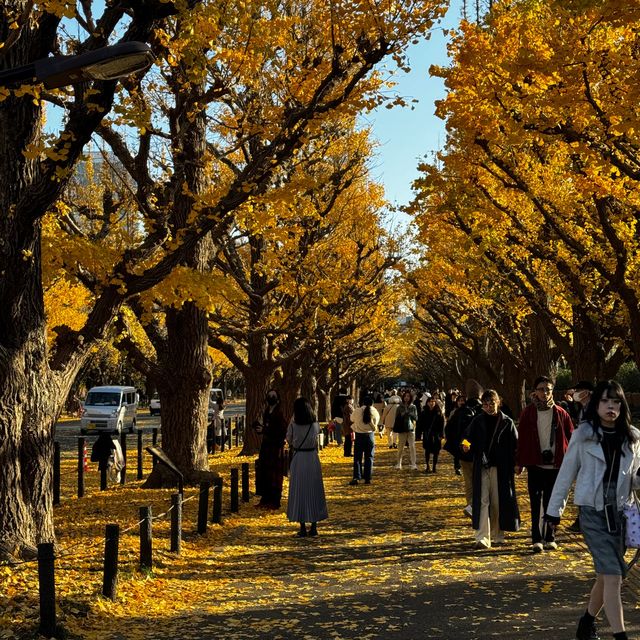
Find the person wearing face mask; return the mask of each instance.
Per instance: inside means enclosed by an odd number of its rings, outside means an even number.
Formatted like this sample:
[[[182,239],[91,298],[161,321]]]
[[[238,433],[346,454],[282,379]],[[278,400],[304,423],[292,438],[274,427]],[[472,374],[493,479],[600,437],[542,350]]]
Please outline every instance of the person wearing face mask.
[[[624,527],[622,512],[624,504],[630,499],[631,491],[640,488],[640,479],[637,475],[640,465],[640,432],[632,426],[630,412],[623,389],[616,381],[609,380],[598,383],[584,412],[584,419],[572,436],[555,484],[544,519],[553,526],[557,526],[564,510],[571,485],[575,480],[574,503],[578,506],[582,532],[595,566],[596,579],[591,591],[586,612],[579,621],[576,636],[577,640],[594,640],[599,638],[594,620],[603,607],[615,639],[627,640],[621,598],[621,585],[627,571],[624,555]]]
[[[519,531],[520,518],[516,495],[514,469],[518,436],[513,420],[500,411],[500,399],[496,390],[488,389],[481,395],[482,411],[473,420],[469,426],[468,441],[464,440],[462,444],[463,451],[470,452],[473,458],[473,483],[472,522],[475,533],[475,549],[487,549],[494,545],[500,545],[505,543],[504,531]]]
[[[283,483],[283,475],[285,451],[284,446],[287,430],[287,425],[280,404],[280,399],[277,390],[271,388],[266,395],[266,405],[261,424],[256,425],[256,430],[262,434],[262,438],[256,473],[256,493],[262,497],[257,507],[270,509],[280,509]]]
[[[590,401],[594,388],[593,384],[588,381],[578,381],[573,387],[572,397],[575,408],[575,415],[572,417],[576,426],[582,423],[584,412]]]

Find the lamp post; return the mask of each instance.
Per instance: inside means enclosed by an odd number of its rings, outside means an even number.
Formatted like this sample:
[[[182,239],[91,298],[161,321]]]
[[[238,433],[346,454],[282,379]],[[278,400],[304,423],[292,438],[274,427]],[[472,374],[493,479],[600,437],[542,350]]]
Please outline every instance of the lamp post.
[[[153,63],[154,56],[148,44],[133,41],[115,44],[77,55],[42,58],[30,64],[0,72],[0,86],[42,82],[47,89],[57,88],[88,80],[112,80],[127,76],[147,68]]]

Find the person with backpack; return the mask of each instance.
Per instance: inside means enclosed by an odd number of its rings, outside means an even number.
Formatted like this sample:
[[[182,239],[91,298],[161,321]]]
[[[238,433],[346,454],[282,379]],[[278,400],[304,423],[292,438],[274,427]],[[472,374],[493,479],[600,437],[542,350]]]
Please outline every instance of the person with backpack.
[[[465,385],[465,404],[461,407],[457,408],[454,414],[445,427],[445,443],[444,447],[454,458],[458,458],[462,472],[464,482],[466,505],[463,511],[468,517],[472,517],[473,485],[473,457],[471,453],[463,449],[463,441],[467,439],[469,427],[475,416],[481,412],[482,406],[480,400],[483,390],[481,385],[475,379],[468,379]]]
[[[393,389],[385,407],[382,413],[381,421],[383,425],[384,433],[387,435],[388,449],[397,448],[398,435],[393,430],[397,408],[398,408],[402,401],[395,389]]]
[[[361,407],[355,408],[351,416],[353,431],[355,435],[354,446],[353,477],[349,485],[357,485],[363,478],[365,483],[370,485],[371,481],[375,451],[375,436],[380,416],[373,404],[372,396],[366,396]]]
[[[412,470],[417,470],[415,442],[415,432],[418,416],[417,408],[413,402],[413,395],[411,391],[405,390],[402,395],[402,403],[398,405],[396,412],[393,429],[398,435],[398,456],[396,468],[401,469],[402,465],[403,452],[406,444],[409,450],[410,464]]]

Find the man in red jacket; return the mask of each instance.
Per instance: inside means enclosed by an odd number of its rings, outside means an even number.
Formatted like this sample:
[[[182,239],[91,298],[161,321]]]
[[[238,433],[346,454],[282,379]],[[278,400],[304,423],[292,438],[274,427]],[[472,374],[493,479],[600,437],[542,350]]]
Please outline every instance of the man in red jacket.
[[[522,411],[518,424],[518,445],[516,455],[516,473],[521,473],[523,468],[527,467],[528,479],[528,489],[531,507],[531,521],[532,551],[537,554],[544,549],[553,550],[558,548],[555,538],[555,530],[551,527],[543,527],[541,516],[545,513],[558,472],[568,445],[569,439],[573,430],[573,423],[568,413],[553,402],[553,383],[547,376],[539,376],[534,383],[533,402]]]

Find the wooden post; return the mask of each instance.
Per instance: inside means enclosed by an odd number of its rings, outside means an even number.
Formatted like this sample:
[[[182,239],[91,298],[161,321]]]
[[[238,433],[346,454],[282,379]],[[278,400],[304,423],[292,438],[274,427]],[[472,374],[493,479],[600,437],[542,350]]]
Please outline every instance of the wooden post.
[[[112,600],[116,599],[118,572],[119,536],[119,524],[107,524],[105,530],[105,544],[104,567],[102,595]]]
[[[205,533],[207,528],[208,503],[209,497],[209,488],[210,486],[208,482],[200,482],[200,488],[198,512],[197,532],[201,535]]]
[[[55,440],[54,445],[53,472],[53,505],[60,505],[60,485],[61,481],[60,468],[61,451],[59,442]]]
[[[250,498],[249,481],[249,463],[246,462],[241,464],[242,474],[241,478],[242,494],[242,502],[249,502]]]
[[[182,495],[178,493],[176,494],[172,494],[171,499],[172,508],[171,515],[171,534],[170,551],[180,555],[181,551],[182,523]]]
[[[258,494],[258,486],[259,464],[259,460],[257,457],[254,463],[254,480],[255,488],[254,492],[257,496]]]
[[[123,458],[124,462],[124,466],[120,472],[120,482],[123,486],[126,482],[126,475],[128,467],[127,458],[127,435],[124,431],[120,435],[120,439]]]
[[[152,570],[153,561],[152,556],[152,507],[149,506],[139,508],[140,522],[140,570]]]
[[[152,430],[152,446],[157,446],[158,434],[158,429],[159,428],[155,427]],[[152,465],[154,468],[157,463],[157,459],[154,457],[152,460]]]
[[[223,483],[222,478],[216,478],[214,481],[213,500],[212,517],[212,523],[222,524],[222,493]]]
[[[239,472],[237,467],[235,467],[230,470],[231,475],[230,486],[230,511],[233,513],[237,513],[239,510],[239,498],[238,494],[239,484]]]
[[[78,499],[84,496],[85,489],[84,466],[84,455],[86,440],[84,437],[78,437],[78,472],[77,493]]]
[[[55,587],[54,554],[54,547],[53,543],[40,543],[38,546],[38,572],[39,592],[40,614],[40,623],[39,632],[47,638],[53,637],[56,633]]]
[[[140,480],[143,478],[143,432],[138,428],[137,437],[137,479]]]

